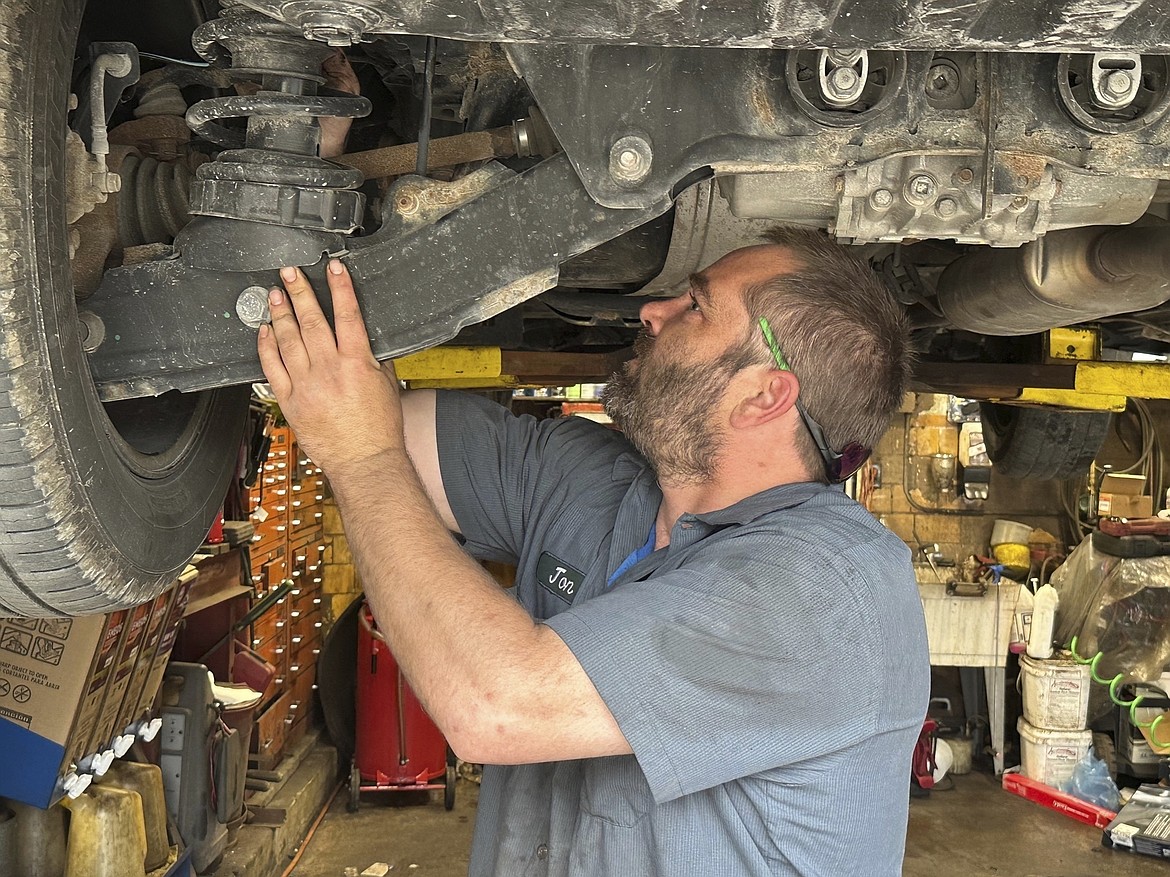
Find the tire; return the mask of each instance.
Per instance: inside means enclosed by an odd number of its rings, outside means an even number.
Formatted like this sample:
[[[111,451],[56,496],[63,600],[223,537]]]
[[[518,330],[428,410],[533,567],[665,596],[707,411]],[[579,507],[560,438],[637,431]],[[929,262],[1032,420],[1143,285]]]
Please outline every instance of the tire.
[[[1034,479],[1063,479],[1085,474],[1101,448],[1110,423],[1110,414],[1105,412],[1014,406],[992,403],[981,403],[981,416],[985,441],[996,472],[1007,477]]]
[[[449,763],[446,767],[444,789],[444,807],[447,812],[453,810],[455,803],[457,774],[455,765]]]
[[[249,395],[248,387],[102,405],[97,398],[81,343],[71,280],[65,208],[65,130],[82,0],[6,0],[0,7],[0,164],[4,194],[0,205],[0,415],[0,615],[80,615],[140,604],[167,588],[204,538],[225,493],[239,450]]]
[[[360,807],[360,788],[361,778],[359,769],[355,763],[351,768],[350,772],[349,787],[349,794],[346,808],[348,813],[354,813],[358,811]]]

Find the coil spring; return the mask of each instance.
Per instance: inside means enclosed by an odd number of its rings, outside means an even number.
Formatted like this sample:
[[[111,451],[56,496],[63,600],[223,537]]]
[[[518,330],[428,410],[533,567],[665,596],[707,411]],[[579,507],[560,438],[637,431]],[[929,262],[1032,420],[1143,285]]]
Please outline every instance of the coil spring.
[[[193,37],[193,46],[200,56],[212,63],[223,63],[230,57],[232,72],[242,80],[261,80],[263,89],[253,94],[208,98],[192,106],[186,117],[188,124],[199,137],[229,149],[260,148],[311,155],[316,151],[316,127],[311,120],[321,117],[359,118],[369,114],[371,105],[367,98],[336,93],[317,94],[317,88],[325,82],[320,66],[334,50],[324,44],[306,40],[299,32],[284,24],[242,7],[228,7],[220,16],[198,27]],[[249,118],[248,134],[219,123],[218,119]],[[253,120],[271,118],[275,124],[253,124]]]

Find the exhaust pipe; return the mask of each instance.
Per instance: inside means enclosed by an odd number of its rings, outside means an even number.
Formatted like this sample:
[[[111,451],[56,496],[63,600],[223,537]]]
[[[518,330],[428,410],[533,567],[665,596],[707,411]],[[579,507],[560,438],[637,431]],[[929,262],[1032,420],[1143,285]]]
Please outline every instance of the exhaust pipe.
[[[1108,316],[1153,308],[1170,300],[1170,225],[1115,228],[1102,226],[1055,231],[1013,250],[984,248],[960,257],[948,266],[939,278],[937,290],[939,305],[947,320],[957,328],[984,334],[1007,336],[1025,335]]]

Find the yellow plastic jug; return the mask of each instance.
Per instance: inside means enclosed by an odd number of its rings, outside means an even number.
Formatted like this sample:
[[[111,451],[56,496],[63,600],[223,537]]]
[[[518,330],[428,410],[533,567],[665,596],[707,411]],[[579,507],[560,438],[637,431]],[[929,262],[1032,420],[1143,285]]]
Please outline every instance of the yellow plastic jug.
[[[158,765],[128,761],[116,761],[109,772],[107,781],[102,785],[112,785],[139,793],[142,803],[146,841],[145,871],[149,872],[161,867],[167,862],[170,850],[167,832],[167,819],[162,772]]]
[[[87,792],[76,799],[64,801],[72,815],[68,836],[66,877],[145,877],[146,838],[141,797],[138,793],[110,785],[92,785]]]

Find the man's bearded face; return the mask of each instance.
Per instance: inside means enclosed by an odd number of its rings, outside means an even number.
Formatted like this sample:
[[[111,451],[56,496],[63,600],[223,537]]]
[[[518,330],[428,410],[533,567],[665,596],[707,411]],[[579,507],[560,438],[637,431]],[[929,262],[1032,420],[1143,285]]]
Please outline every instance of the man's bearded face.
[[[707,482],[714,476],[717,457],[724,440],[723,429],[714,421],[714,412],[736,368],[721,357],[713,362],[670,361],[651,335],[643,330],[635,341],[634,351],[637,358],[613,375],[602,396],[605,411],[641,453],[649,460],[663,483],[675,484]]]

